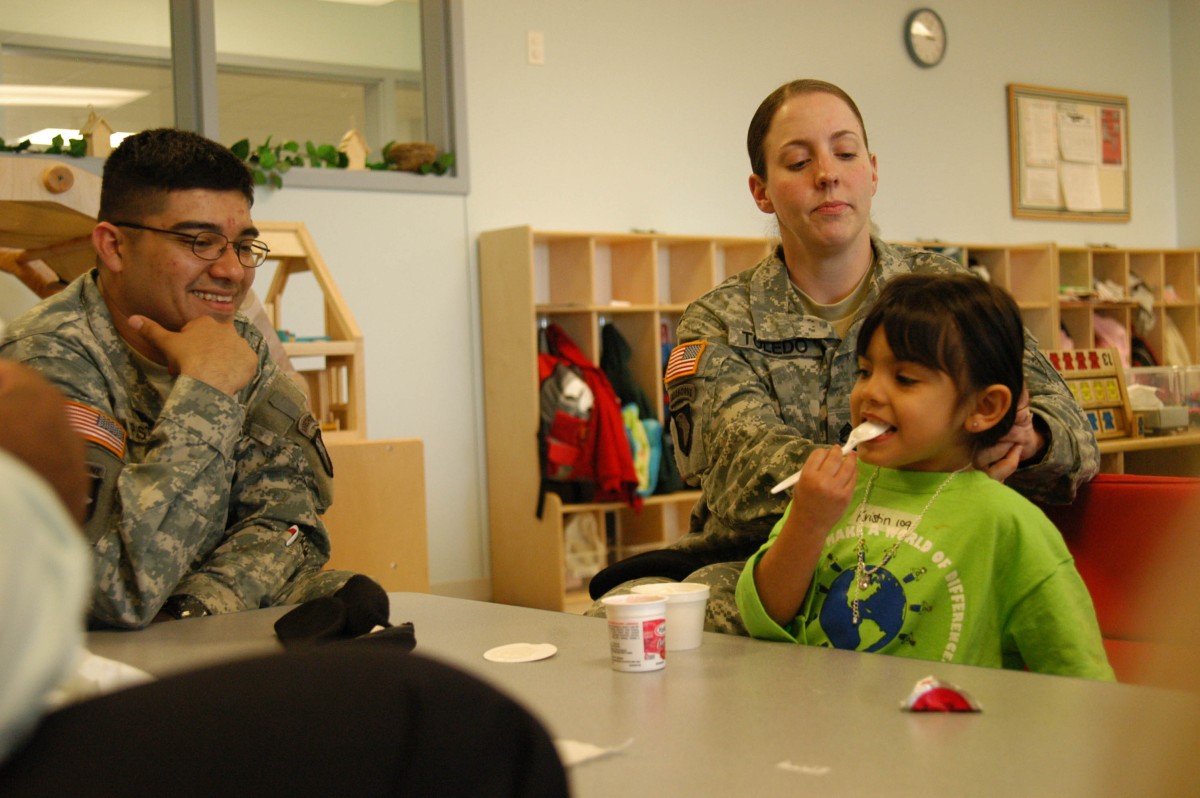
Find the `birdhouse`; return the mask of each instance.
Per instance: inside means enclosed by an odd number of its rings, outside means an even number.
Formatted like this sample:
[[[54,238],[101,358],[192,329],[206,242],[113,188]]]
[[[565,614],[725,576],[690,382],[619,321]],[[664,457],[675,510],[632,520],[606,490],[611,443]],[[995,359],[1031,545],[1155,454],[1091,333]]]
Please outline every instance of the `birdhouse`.
[[[86,152],[87,156],[107,157],[112,150],[111,137],[114,131],[104,119],[96,115],[93,111],[89,111],[89,115],[84,125],[80,130],[81,136],[86,144]]]
[[[366,157],[370,151],[370,148],[359,130],[355,128],[345,134],[338,146],[338,150],[346,155],[348,160],[347,169],[352,170],[362,170],[366,168]]]

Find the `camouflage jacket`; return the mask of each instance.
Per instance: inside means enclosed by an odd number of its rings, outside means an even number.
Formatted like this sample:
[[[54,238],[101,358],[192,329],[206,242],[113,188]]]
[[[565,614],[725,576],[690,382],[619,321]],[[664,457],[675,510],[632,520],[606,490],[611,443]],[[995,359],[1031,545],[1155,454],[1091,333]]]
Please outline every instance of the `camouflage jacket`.
[[[873,280],[845,340],[839,340],[828,321],[805,315],[778,252],[751,269],[728,279],[689,306],[678,325],[678,342],[705,341],[693,374],[676,377],[667,384],[677,460],[685,482],[704,491],[692,514],[689,533],[672,545],[714,562],[745,559],[763,543],[788,502],[789,492],[771,495],[770,487],[799,469],[814,446],[844,442],[850,430],[850,392],[856,378],[855,342],[864,316],[889,278],[912,271],[956,271],[964,268],[942,255],[872,240],[877,264],[868,279]],[[1078,485],[1092,478],[1099,468],[1099,450],[1082,410],[1027,331],[1025,361],[1026,381],[1033,411],[1049,434],[1049,445],[1040,462],[1020,468],[1006,483],[1036,501],[1070,502]]]
[[[171,595],[192,595],[216,613],[271,605],[293,576],[319,569],[329,558],[329,538],[319,516],[332,500],[331,466],[303,394],[273,363],[261,333],[240,315],[234,324],[260,358],[257,376],[234,398],[188,375],[176,378],[165,400],[117,332],[96,283],[95,270],[14,321],[0,340],[0,356],[33,366],[65,394],[73,426],[85,436],[94,492],[85,531],[92,545],[95,575],[91,622],[137,628],[150,622]]]

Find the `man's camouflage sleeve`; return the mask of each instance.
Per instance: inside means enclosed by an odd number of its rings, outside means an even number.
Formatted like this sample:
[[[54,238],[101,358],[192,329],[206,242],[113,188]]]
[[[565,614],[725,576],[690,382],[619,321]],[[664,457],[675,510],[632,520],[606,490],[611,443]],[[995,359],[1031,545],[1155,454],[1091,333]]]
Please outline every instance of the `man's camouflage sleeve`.
[[[1072,501],[1079,486],[1093,478],[1100,469],[1100,454],[1096,439],[1084,412],[1061,377],[1038,348],[1038,341],[1027,331],[1024,363],[1026,384],[1036,424],[1046,426],[1041,430],[1048,438],[1048,447],[1039,461],[1020,468],[1005,483],[1032,500],[1047,503],[1068,503]]]
[[[684,480],[705,492],[692,516],[691,530],[702,534],[681,539],[677,546],[717,560],[743,559],[759,547],[786,506],[788,493],[770,494],[770,487],[800,467],[816,443],[836,438],[843,414],[848,422],[848,406],[832,413],[822,400],[833,353],[818,345],[777,358],[749,355],[730,338],[755,334],[730,327],[730,318],[750,317],[748,301],[741,292],[728,291],[711,305],[703,300],[693,303],[679,324],[678,341],[704,341],[694,372],[667,382],[677,460]],[[786,295],[779,296],[779,313],[786,313]]]
[[[226,530],[206,556],[189,571],[171,593],[196,597],[214,614],[285,603],[297,576],[318,572],[330,556],[328,535],[319,516],[331,502],[332,468],[302,394],[285,373],[274,368],[248,409],[244,432],[234,444],[233,473]],[[315,435],[317,450],[307,446]],[[334,589],[346,580],[344,574]]]

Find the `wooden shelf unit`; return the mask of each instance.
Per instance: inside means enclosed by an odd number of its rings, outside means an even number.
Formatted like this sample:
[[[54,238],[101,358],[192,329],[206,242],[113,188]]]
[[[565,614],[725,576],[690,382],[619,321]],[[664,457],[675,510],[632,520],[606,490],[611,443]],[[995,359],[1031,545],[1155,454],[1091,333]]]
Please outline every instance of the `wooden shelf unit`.
[[[568,504],[555,495],[547,496],[542,520],[536,518],[539,471],[536,435],[538,424],[537,328],[543,320],[559,324],[594,362],[599,362],[602,324],[615,324],[633,349],[631,369],[663,422],[661,328],[667,324],[672,344],[678,322],[687,304],[729,276],[757,264],[774,246],[774,239],[577,232],[543,232],[524,226],[481,233],[479,247],[487,461],[493,597],[498,602],[557,610],[588,605],[585,581],[576,587],[566,574],[564,529],[574,515],[593,514],[601,531],[609,518],[615,535],[606,542],[605,558],[609,563],[637,552],[660,547],[684,534],[697,490],[650,497],[640,515],[619,504]],[[1197,353],[1198,256],[1196,251],[1087,250],[1086,256],[1051,243],[1001,245],[919,242],[908,244],[932,249],[987,267],[991,279],[1015,295],[1026,325],[1047,350],[1059,347],[1060,322],[1067,324],[1077,348],[1095,347],[1094,330],[1078,303],[1059,301],[1059,283],[1106,275],[1128,287],[1130,270],[1138,273],[1157,295],[1156,310],[1179,323],[1192,354]],[[1104,470],[1138,469],[1136,441],[1110,440],[1102,445]],[[1198,440],[1191,437],[1146,448],[1178,450],[1175,460],[1187,472],[1200,457],[1187,457]],[[1094,308],[1132,325],[1132,311],[1123,306]],[[1162,303],[1163,288],[1173,285],[1181,301]]]
[[[1101,471],[1105,473],[1124,473],[1165,476],[1183,476],[1200,477],[1200,431],[1188,431],[1166,435],[1112,439],[1099,441],[1101,456]]]
[[[1127,249],[1060,247],[1058,253],[1059,280],[1063,285],[1091,287],[1094,280],[1105,280],[1117,284],[1128,299],[1136,277],[1140,277],[1153,294],[1154,325],[1145,337],[1148,345],[1161,361],[1165,355],[1164,319],[1170,319],[1180,331],[1191,363],[1200,362],[1200,319],[1197,314],[1198,293],[1197,282],[1200,277],[1200,250]],[[1132,334],[1139,307],[1132,299],[1116,302],[1064,301],[1061,310],[1062,321],[1077,347],[1084,348],[1094,345],[1095,337],[1094,313],[1116,319]]]
[[[927,241],[923,242],[899,242],[904,245],[939,252],[967,266],[978,264],[986,268],[991,280],[1011,293],[1020,308],[1025,325],[1046,349],[1057,348],[1059,323],[1058,287],[1054,243],[1006,245],[971,244]]]
[[[605,548],[608,563],[637,552],[660,547],[683,535],[697,491],[650,496],[639,514],[620,504],[564,504],[557,495],[547,495],[542,520],[536,517],[539,482],[537,439],[539,399],[536,357],[538,323],[552,320],[567,332],[592,362],[599,362],[602,324],[614,324],[633,349],[630,369],[650,400],[660,421],[666,420],[662,400],[662,325],[667,325],[671,339],[685,306],[724,278],[757,264],[771,249],[770,239],[636,234],[534,232],[529,226],[483,233],[480,238],[480,278],[493,599],[499,602],[557,610],[585,595],[586,585],[569,586],[565,565],[564,527],[573,515],[591,513],[603,531],[611,515],[616,535]]]

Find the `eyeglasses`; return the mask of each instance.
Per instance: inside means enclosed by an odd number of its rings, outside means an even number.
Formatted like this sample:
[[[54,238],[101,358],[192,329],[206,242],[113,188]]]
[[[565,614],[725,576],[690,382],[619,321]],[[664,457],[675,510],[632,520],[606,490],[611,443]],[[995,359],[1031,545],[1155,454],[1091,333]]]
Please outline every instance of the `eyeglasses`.
[[[149,231],[173,236],[182,240],[190,242],[193,253],[198,257],[207,261],[216,261],[223,255],[227,247],[232,244],[240,264],[246,268],[256,268],[264,262],[270,251],[266,243],[256,239],[246,239],[234,241],[219,233],[208,231],[193,234],[147,226],[135,223],[123,222],[113,222],[113,226]]]

